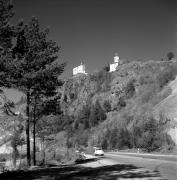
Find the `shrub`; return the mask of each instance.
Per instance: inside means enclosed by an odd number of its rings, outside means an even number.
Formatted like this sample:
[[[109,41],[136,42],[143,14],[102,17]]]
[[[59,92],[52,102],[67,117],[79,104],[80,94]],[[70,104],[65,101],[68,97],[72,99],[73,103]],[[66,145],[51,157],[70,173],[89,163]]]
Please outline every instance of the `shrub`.
[[[109,101],[108,100],[104,101],[104,102],[103,106],[106,112],[110,112],[111,110],[111,105]]]
[[[90,106],[88,105],[84,105],[78,116],[78,118],[77,122],[80,123],[82,123],[84,125],[84,129],[86,129],[90,127],[89,121],[90,115]],[[78,125],[77,124],[77,123],[75,123],[75,127],[76,129]]]
[[[171,66],[167,67],[167,69],[159,73],[157,77],[157,81],[161,89],[163,87],[172,80],[174,80],[177,74],[177,70],[175,66]]]
[[[168,54],[167,52],[167,56],[168,60],[172,60],[175,56],[173,52],[169,52]]]
[[[102,70],[90,76],[91,81],[96,81],[97,83],[97,92],[100,91],[108,91],[110,89],[111,75],[110,73],[104,70]]]
[[[66,156],[62,154],[58,154],[58,152],[55,157],[55,160],[59,161],[57,162],[62,162],[65,157]]]
[[[155,79],[152,74],[148,73],[144,73],[146,74],[142,74],[139,79],[140,86],[141,85],[151,84],[155,82]]]
[[[150,85],[152,86],[146,86],[148,87],[144,88],[143,94],[141,95],[141,99],[142,103],[146,103],[150,101],[156,94],[156,90],[157,90],[156,86]]]
[[[92,127],[99,124],[101,122],[107,119],[105,118],[107,117],[104,110],[101,106],[99,102],[100,101],[96,101],[95,105],[91,107],[89,120],[90,124],[90,127]]]
[[[120,110],[124,107],[126,107],[126,103],[125,98],[121,97],[120,97],[118,102],[117,105],[117,110]]]
[[[133,127],[133,131],[132,131],[134,147],[138,148],[142,148],[148,152],[155,151],[156,151],[165,147],[167,147],[170,149],[172,149],[174,147],[174,143],[170,137],[164,131],[164,123],[162,123],[159,121],[158,121],[152,117],[145,117],[142,121],[142,122],[137,125],[134,125]]]
[[[131,142],[130,135],[129,131],[125,128],[115,128],[115,127],[112,129],[108,129],[102,139],[101,145],[103,149],[120,149],[131,148],[132,146]]]
[[[77,140],[76,138],[77,144],[85,146],[87,146],[87,144],[89,137],[89,131],[87,130],[82,130],[84,131],[79,131],[81,132],[76,135]]]
[[[19,170],[24,170],[28,169],[28,167],[26,159],[22,159],[21,158],[20,163],[18,167]]]
[[[130,135],[129,131],[126,129],[122,128],[119,133],[118,139],[119,138],[118,144],[118,148],[121,149],[131,148],[132,146],[131,142]]]
[[[157,94],[151,99],[151,103],[154,105],[158,104],[159,103],[164,99],[168,97],[172,92],[172,89],[171,88],[167,86],[167,87],[162,90],[162,91]]]
[[[5,162],[6,160],[6,158],[4,157],[0,157],[0,162]]]
[[[12,157],[9,157],[12,155],[6,154],[1,154],[0,157],[0,162],[4,162]]]
[[[110,70],[110,65],[108,63],[104,68],[103,66],[103,70],[107,72],[111,71]]]
[[[134,94],[135,93],[135,89],[134,84],[132,79],[130,82],[129,81],[125,89],[125,93],[127,98],[131,98]]]

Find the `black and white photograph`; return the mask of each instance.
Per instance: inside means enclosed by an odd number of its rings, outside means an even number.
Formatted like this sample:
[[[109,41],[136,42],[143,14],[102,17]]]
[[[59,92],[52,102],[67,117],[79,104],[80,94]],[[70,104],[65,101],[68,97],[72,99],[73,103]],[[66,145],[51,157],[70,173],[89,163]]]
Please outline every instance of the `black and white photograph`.
[[[0,180],[177,180],[177,0],[172,0],[0,0]]]

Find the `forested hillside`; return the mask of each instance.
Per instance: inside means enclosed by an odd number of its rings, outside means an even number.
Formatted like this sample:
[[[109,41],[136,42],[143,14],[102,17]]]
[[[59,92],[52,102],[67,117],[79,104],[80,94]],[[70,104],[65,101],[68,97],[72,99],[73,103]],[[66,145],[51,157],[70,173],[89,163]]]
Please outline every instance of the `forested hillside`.
[[[161,111],[155,110],[159,103],[160,103],[171,94],[172,90],[168,84],[175,79],[177,72],[177,63],[174,61],[148,61],[146,62],[134,61],[117,66],[117,71],[110,73],[105,70],[89,75],[79,74],[66,80],[61,91],[61,109],[67,119],[70,128],[69,138],[68,140],[69,146],[82,146],[86,147],[97,146],[101,146],[105,149],[116,149],[137,148],[141,148],[147,151],[163,150],[164,151],[172,150],[175,144],[168,134],[169,129],[173,126],[173,118],[171,118]]]

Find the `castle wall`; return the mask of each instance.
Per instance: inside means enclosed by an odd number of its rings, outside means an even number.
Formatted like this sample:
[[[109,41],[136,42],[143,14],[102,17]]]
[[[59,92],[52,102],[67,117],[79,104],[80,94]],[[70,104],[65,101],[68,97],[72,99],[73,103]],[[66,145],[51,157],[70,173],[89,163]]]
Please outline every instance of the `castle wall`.
[[[74,68],[73,71],[73,75],[75,75],[79,73],[87,74],[85,72],[85,65],[80,64],[82,65],[79,66]]]
[[[110,72],[116,71],[117,66],[118,68],[118,63],[112,63],[114,64],[110,64]]]

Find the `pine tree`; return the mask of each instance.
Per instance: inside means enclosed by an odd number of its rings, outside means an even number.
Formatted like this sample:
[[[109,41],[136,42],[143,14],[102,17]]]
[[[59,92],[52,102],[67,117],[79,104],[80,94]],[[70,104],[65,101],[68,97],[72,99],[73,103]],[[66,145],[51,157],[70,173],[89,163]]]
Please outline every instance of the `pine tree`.
[[[27,101],[26,112],[27,116],[26,125],[26,132],[27,154],[27,162],[29,167],[31,164],[30,159],[30,106],[33,95],[33,93],[37,92],[37,95],[43,95],[52,96],[56,94],[56,88],[61,85],[61,81],[58,80],[58,76],[64,71],[65,63],[60,63],[58,60],[58,54],[59,48],[56,43],[51,40],[48,40],[49,29],[41,30],[39,22],[36,18],[32,18],[30,22],[27,24],[20,23],[18,27],[17,37],[17,41],[16,45],[13,49],[12,54],[13,58],[9,64],[8,68],[8,72],[5,81],[9,84],[14,87],[22,91],[26,96]]]
[[[10,23],[10,21],[14,14],[13,9],[13,7],[9,0],[0,0],[0,87],[5,86],[9,85],[7,84],[5,84],[5,78],[7,77],[8,69],[9,62],[11,58],[11,56],[12,40],[15,37],[15,33],[14,28]]]
[[[12,41],[11,41],[14,34],[14,27],[9,23],[14,14],[13,10],[13,6],[10,1],[11,0],[0,0],[0,50],[4,52],[8,51],[12,46]]]
[[[100,101],[96,101],[95,106],[95,115],[97,122],[95,123],[101,122],[99,121],[104,121],[106,119],[106,115],[105,112],[101,106],[99,102]]]
[[[86,106],[83,106],[83,108],[80,113],[78,119],[79,119],[79,123],[82,123],[84,125],[84,129],[90,128],[89,127],[89,123],[90,111],[90,107],[88,105],[84,105]]]
[[[105,120],[107,116],[106,116],[105,112],[101,106],[98,100],[95,102],[95,105],[91,107],[90,114],[90,120],[89,118],[90,123],[90,127],[96,125],[100,122],[104,121]]]
[[[58,115],[62,114],[61,113],[59,104],[60,96],[59,97],[56,91],[56,93],[57,95],[51,97],[47,96],[44,92],[43,95],[42,95],[40,91],[34,91],[31,96],[31,108],[30,112],[32,120],[33,128],[33,162],[35,166],[36,164],[36,124],[37,126],[40,119],[45,120],[45,118],[43,119],[44,116],[47,116],[52,114],[53,116]],[[57,129],[58,127],[56,124],[56,122],[49,124],[49,128],[51,129],[51,134],[53,129],[53,133],[57,132],[56,131],[56,127]],[[55,127],[53,128],[52,126],[54,125]]]

